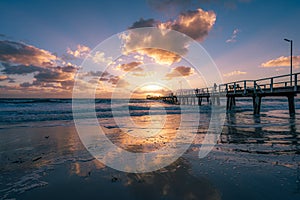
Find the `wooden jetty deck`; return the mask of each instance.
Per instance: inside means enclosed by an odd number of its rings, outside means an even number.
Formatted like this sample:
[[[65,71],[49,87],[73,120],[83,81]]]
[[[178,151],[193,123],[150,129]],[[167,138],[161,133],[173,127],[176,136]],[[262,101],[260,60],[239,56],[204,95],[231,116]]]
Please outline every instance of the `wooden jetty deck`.
[[[178,90],[173,94],[168,95],[160,98],[170,103],[186,105],[196,105],[201,106],[204,100],[208,103],[213,104],[220,105],[220,97],[226,97],[227,99],[226,108],[228,112],[233,111],[236,104],[236,98],[240,98],[251,97],[253,100],[253,110],[254,114],[260,114],[261,102],[262,97],[278,97],[280,96],[288,98],[289,111],[290,115],[295,115],[295,101],[294,97],[300,92],[300,73],[295,73],[291,75],[290,74],[272,77],[265,78],[254,80],[244,80],[238,81],[222,84],[216,85],[212,87],[191,89],[184,89]]]

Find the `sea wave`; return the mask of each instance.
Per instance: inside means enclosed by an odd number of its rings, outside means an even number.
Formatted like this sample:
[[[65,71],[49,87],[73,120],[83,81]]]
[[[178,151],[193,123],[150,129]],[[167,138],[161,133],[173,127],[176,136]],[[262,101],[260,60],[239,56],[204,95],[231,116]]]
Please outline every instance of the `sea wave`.
[[[1,110],[0,115],[0,125],[13,124],[27,122],[46,121],[65,120],[69,121],[73,120],[73,112],[76,111],[80,117],[85,118],[93,117],[95,112],[98,119],[99,118],[103,118],[122,117],[135,116],[175,114],[202,113],[210,113],[212,107],[208,104],[204,104],[199,107],[195,106],[177,105],[167,104],[158,101],[138,99],[132,99],[128,100],[124,99],[76,99],[76,108],[72,110],[72,99],[0,99],[0,106]],[[262,103],[261,114],[261,118],[268,118],[268,123],[278,123],[277,119],[288,118],[288,107],[286,98],[265,98],[265,102]],[[252,98],[247,99],[239,99],[235,108],[236,117],[250,121],[253,117]],[[300,109],[300,105],[296,103],[296,109]],[[91,102],[91,101],[95,103],[95,108]]]

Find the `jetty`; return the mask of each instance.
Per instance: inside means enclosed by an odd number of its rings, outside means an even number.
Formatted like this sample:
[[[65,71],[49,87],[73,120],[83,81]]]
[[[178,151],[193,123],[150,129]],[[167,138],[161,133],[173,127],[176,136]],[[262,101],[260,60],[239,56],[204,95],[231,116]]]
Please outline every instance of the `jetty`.
[[[190,89],[181,89],[177,91],[166,96],[160,97],[160,99],[169,103],[179,104],[184,105],[196,105],[201,106],[205,100],[208,104],[220,105],[220,98],[227,98],[226,108],[227,112],[233,111],[236,104],[236,98],[249,98],[249,97],[253,99],[253,112],[255,115],[260,114],[261,102],[262,97],[287,97],[288,101],[289,112],[291,116],[295,114],[295,97],[300,91],[300,73],[293,73],[295,74],[290,74],[271,77],[254,80],[243,80],[226,83],[218,84],[220,85],[215,84],[211,87]]]

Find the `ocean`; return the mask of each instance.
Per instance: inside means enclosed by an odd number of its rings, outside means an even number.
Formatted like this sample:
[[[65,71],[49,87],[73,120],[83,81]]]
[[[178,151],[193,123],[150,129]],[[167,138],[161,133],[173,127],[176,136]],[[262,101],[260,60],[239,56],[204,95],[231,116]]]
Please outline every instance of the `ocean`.
[[[112,141],[128,151],[137,152],[150,152],[163,147],[173,138],[180,122],[184,119],[184,129],[192,136],[196,137],[184,154],[175,162],[155,172],[138,175],[119,172],[94,159],[83,146],[77,134],[74,125],[72,107],[72,99],[0,99],[0,195],[0,199],[26,199],[41,198],[46,193],[58,190],[54,185],[59,183],[65,191],[73,191],[73,199],[82,199],[74,190],[84,183],[90,189],[98,186],[104,188],[101,193],[86,194],[87,197],[103,196],[117,198],[123,195],[122,199],[151,199],[150,190],[142,194],[136,190],[143,191],[146,187],[155,188],[162,183],[171,185],[174,178],[187,181],[189,193],[196,193],[200,191],[191,184],[200,180],[199,185],[203,185],[203,178],[210,181],[204,184],[211,191],[205,199],[237,199],[241,196],[245,199],[274,199],[274,197],[283,197],[287,199],[297,199],[300,194],[300,134],[300,99],[296,98],[296,113],[295,117],[290,117],[288,111],[288,103],[286,98],[263,98],[260,116],[253,116],[252,99],[237,99],[235,111],[226,114],[224,125],[220,136],[211,153],[204,159],[199,159],[198,154],[204,136],[208,128],[211,117],[211,106],[204,102],[203,106],[184,106],[168,104],[158,101],[139,99],[126,100],[122,99],[96,99],[94,108],[83,99],[77,110],[83,119],[91,118],[91,112],[95,112],[100,125],[105,128],[107,137]],[[163,129],[163,133],[160,137],[132,140],[119,131],[120,129],[132,135],[143,132],[152,136]],[[183,199],[182,195],[187,195],[183,190],[181,195],[176,196],[176,190],[168,189],[168,192],[156,195],[165,195],[166,199]],[[263,194],[249,194],[249,185],[259,186],[256,192]],[[110,192],[115,186],[122,191],[118,194]],[[54,193],[44,199],[57,198]],[[69,197],[70,193],[65,193],[58,198],[61,198],[65,195]],[[132,119],[133,123],[128,124],[128,118]],[[232,193],[238,187],[240,192]],[[173,187],[181,187],[174,183]],[[223,98],[222,105],[226,102]],[[164,179],[159,178],[163,174]],[[258,184],[256,180],[262,180]]]
[[[58,121],[68,122],[73,120],[72,107],[72,99],[0,99],[1,112],[0,115],[0,126],[17,125],[21,123],[45,121],[51,122]],[[181,114],[180,106],[177,105],[167,104],[157,101],[139,99],[127,100],[118,99],[113,101],[109,99],[95,99],[95,110],[98,118],[113,118],[112,111],[113,109],[118,116],[122,117],[124,109],[130,109],[130,116],[139,116],[148,115],[151,107],[151,115],[172,114]],[[282,119],[283,121],[290,118],[288,112],[288,104],[286,98],[262,98],[261,118],[268,120],[268,124],[275,125],[279,122],[275,119]],[[236,118],[246,121],[241,123],[243,124],[247,121],[249,122],[249,118],[253,119],[252,114],[252,98],[244,99],[237,99],[237,104],[235,108]],[[298,111],[300,107],[300,99],[297,98],[295,103],[297,112],[295,119],[296,119],[300,113]],[[210,111],[210,107],[204,104],[200,109],[202,114]],[[89,109],[84,106],[85,100],[81,100],[83,104],[81,112],[88,113]],[[189,112],[196,112],[192,105]],[[245,124],[250,127],[254,124]]]

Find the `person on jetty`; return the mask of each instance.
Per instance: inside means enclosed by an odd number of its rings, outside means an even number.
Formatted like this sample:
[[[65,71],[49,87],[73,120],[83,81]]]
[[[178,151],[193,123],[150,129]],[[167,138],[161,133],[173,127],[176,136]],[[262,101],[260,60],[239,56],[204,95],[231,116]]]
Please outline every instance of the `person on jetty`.
[[[217,91],[217,85],[218,84],[214,83],[214,91]]]

